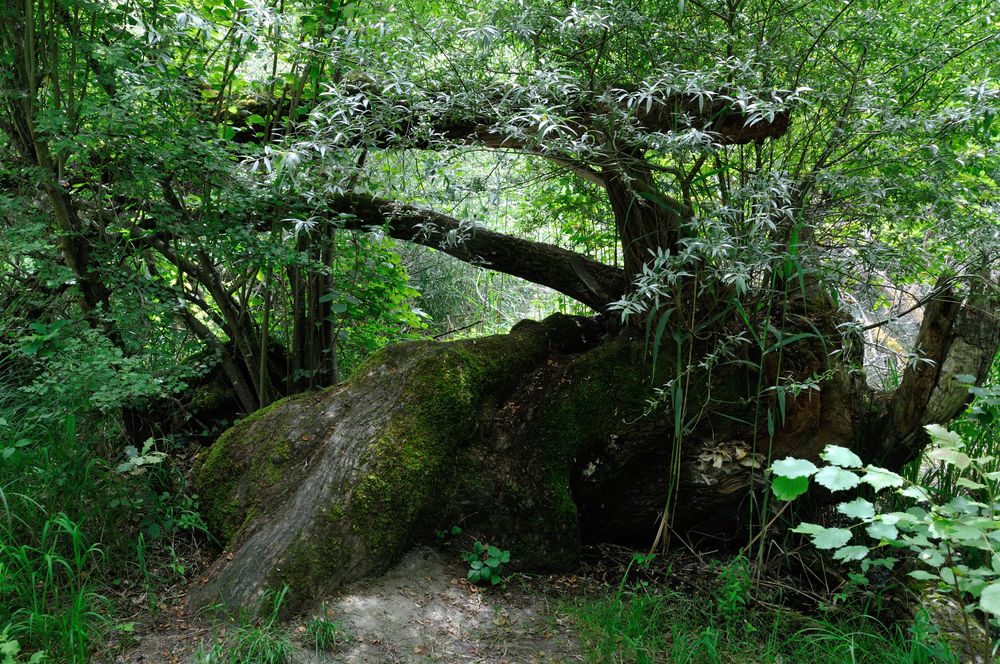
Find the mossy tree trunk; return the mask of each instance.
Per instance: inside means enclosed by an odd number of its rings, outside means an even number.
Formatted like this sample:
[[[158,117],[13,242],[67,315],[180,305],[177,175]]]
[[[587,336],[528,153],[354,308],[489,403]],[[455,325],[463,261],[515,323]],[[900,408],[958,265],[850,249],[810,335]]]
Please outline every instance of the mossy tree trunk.
[[[412,545],[455,523],[510,550],[517,565],[536,570],[571,566],[584,541],[616,541],[647,546],[658,532],[699,530],[738,536],[751,518],[760,521],[750,498],[765,484],[762,471],[770,459],[792,455],[814,458],[827,443],[847,444],[868,462],[897,468],[921,449],[921,425],[954,417],[962,409],[967,392],[954,375],[983,376],[995,354],[1000,333],[984,298],[962,304],[946,288],[927,311],[919,340],[928,360],[908,369],[896,394],[872,391],[844,353],[832,364],[828,340],[805,339],[790,349],[780,371],[802,380],[822,373],[819,389],[786,398],[782,411],[762,386],[774,385],[776,367],[760,356],[682,377],[671,342],[664,341],[654,368],[640,334],[629,331],[610,333],[598,320],[557,315],[541,323],[524,322],[506,335],[446,343],[414,342],[387,348],[370,359],[349,383],[322,392],[293,396],[256,413],[223,435],[206,454],[195,479],[208,524],[227,549],[191,597],[194,605],[220,600],[231,606],[256,604],[264,590],[289,585],[293,606],[319,597],[348,581],[384,570]],[[680,377],[686,389],[680,419],[670,402],[653,409],[648,402],[653,386]],[[824,326],[830,332],[841,319],[831,316]]]

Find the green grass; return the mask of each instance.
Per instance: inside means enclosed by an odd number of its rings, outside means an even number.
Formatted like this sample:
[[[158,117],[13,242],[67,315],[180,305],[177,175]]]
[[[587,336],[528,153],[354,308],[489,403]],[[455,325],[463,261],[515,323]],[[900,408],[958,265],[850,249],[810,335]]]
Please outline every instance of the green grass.
[[[312,617],[305,627],[305,636],[317,654],[324,652],[332,652],[340,645],[350,640],[351,636],[341,621],[332,620],[324,616]]]
[[[919,618],[909,630],[886,628],[874,619],[860,614],[849,620],[830,622],[780,610],[748,610],[730,619],[722,619],[712,602],[669,591],[650,590],[642,593],[575,601],[566,608],[576,619],[588,661],[604,663],[655,664],[754,662],[779,664],[783,662],[902,664],[958,663],[957,659],[928,633],[926,621]]]
[[[152,554],[157,571],[179,535],[196,530],[198,524],[187,517],[188,506],[162,490],[160,478],[152,472],[132,474],[115,471],[119,459],[102,457],[96,450],[110,444],[88,419],[79,424],[74,416],[43,419],[27,417],[24,404],[17,406],[0,390],[0,630],[6,630],[9,638],[18,641],[22,652],[46,651],[50,661],[72,664],[89,662],[113,626],[115,585],[133,578],[142,582],[152,605],[157,573],[149,562]],[[163,536],[144,540],[154,526]],[[119,453],[126,443],[116,438]]]
[[[287,585],[280,591],[272,593],[263,601],[267,608],[262,616],[251,616],[241,613],[234,616],[234,624],[228,631],[223,639],[217,641],[208,652],[198,652],[197,661],[201,664],[285,664],[295,651],[295,647],[287,631],[279,621],[281,606],[288,591]]]
[[[69,661],[84,662],[89,656],[90,624],[101,621],[102,610],[107,600],[95,590],[89,579],[89,573],[101,563],[102,553],[99,547],[87,544],[79,525],[62,512],[45,519],[36,544],[18,543],[14,529],[7,525],[0,525],[0,611],[12,635],[30,637],[30,643],[43,644]]]

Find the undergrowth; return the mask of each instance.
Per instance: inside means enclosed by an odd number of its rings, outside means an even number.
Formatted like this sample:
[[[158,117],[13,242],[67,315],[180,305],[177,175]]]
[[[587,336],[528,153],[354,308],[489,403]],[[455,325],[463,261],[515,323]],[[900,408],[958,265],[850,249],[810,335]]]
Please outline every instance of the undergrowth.
[[[959,660],[938,639],[924,614],[919,614],[910,626],[887,626],[860,610],[834,618],[812,617],[778,606],[751,606],[745,589],[723,583],[713,594],[693,595],[651,585],[609,596],[576,600],[563,608],[575,617],[587,658],[589,662],[643,664],[666,663],[677,664],[745,662],[774,663],[804,662],[838,664],[849,662],[880,664],[957,664]],[[739,611],[733,610],[733,597],[742,597]],[[724,577],[732,567],[726,567],[719,576]]]

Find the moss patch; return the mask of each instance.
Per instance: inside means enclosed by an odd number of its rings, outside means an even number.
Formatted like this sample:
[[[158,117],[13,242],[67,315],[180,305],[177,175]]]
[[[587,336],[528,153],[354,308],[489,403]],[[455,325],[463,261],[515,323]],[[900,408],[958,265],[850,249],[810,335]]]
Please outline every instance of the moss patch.
[[[229,545],[249,519],[267,502],[277,498],[275,489],[281,485],[291,464],[315,446],[315,441],[298,441],[296,451],[288,437],[292,419],[299,416],[302,407],[323,397],[320,393],[296,395],[283,399],[253,413],[222,434],[210,448],[195,473],[194,484],[203,506],[202,515],[210,531],[225,545]]]

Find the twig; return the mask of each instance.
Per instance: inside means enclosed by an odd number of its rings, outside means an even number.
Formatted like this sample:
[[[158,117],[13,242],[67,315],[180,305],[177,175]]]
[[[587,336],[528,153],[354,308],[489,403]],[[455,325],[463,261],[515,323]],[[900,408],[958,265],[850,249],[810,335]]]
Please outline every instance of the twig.
[[[441,333],[433,336],[432,338],[436,339],[456,333],[470,328],[485,322],[481,319],[473,323]]]

